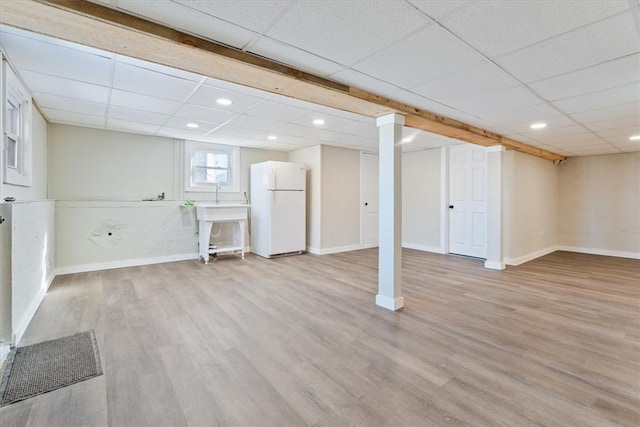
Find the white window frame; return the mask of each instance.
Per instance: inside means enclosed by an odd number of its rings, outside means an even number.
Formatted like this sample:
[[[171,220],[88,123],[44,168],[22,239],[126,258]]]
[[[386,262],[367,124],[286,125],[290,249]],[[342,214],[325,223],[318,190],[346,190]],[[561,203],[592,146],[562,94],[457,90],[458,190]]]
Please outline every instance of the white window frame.
[[[32,185],[32,102],[30,94],[17,75],[3,57],[2,66],[2,124],[3,176],[3,182],[7,184],[29,187]],[[8,122],[9,118],[8,111],[9,101],[19,108],[17,134],[8,134]],[[16,142],[16,164],[9,164],[8,147],[10,135]]]
[[[228,184],[219,186],[219,192],[240,192],[239,153],[239,147],[195,141],[186,141],[185,146],[185,191],[190,192],[200,192],[215,193],[217,184],[200,184],[192,182],[195,153],[199,151],[218,153],[223,152],[229,154],[229,171],[230,181]]]

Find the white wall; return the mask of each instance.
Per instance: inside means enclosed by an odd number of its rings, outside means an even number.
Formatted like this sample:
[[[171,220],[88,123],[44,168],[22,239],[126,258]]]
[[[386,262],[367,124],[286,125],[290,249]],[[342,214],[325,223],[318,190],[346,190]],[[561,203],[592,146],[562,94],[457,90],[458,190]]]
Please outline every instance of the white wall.
[[[321,245],[322,253],[336,252],[360,248],[360,151],[349,149],[323,145],[321,162],[322,168],[322,193],[321,216],[322,220],[321,239]]]
[[[15,345],[21,338],[53,279],[55,267],[54,250],[55,240],[53,216],[54,212],[54,201],[33,201],[31,202],[14,202],[8,206],[8,221],[10,223],[11,261],[12,329],[13,337],[12,341]]]
[[[322,147],[318,145],[312,147],[296,150],[289,153],[288,160],[294,162],[304,164],[306,168],[306,199],[307,197],[306,240],[307,250],[314,253],[319,253],[321,246],[321,202],[322,198],[321,175],[321,153]]]
[[[556,250],[558,242],[557,238],[559,182],[558,167],[550,161],[513,151],[504,151],[503,176],[503,238],[505,262],[511,265],[517,265]]]
[[[402,243],[403,247],[435,252],[441,252],[440,241],[440,229],[442,221],[441,214],[441,148],[403,153],[402,164]]]
[[[184,193],[184,141],[165,138],[55,124],[49,125],[49,195],[56,199],[57,265],[65,272],[118,267],[197,257],[197,237],[193,210],[180,207],[185,199],[208,200],[215,198],[215,193]],[[244,201],[243,191],[249,192],[249,164],[269,160],[287,160],[287,152],[242,148],[240,152],[240,193],[221,193],[222,201]],[[152,198],[165,191],[165,201],[145,202],[141,199]],[[223,237],[231,234],[231,230],[223,229]]]
[[[631,153],[570,158],[565,164],[560,166],[559,243],[562,249],[581,252],[636,258],[640,258],[640,152]]]
[[[88,201],[57,201],[55,226],[57,234],[56,246],[58,273],[99,270],[109,268],[197,258],[197,227],[194,208],[185,208],[177,201],[140,202],[126,201],[120,202]]]

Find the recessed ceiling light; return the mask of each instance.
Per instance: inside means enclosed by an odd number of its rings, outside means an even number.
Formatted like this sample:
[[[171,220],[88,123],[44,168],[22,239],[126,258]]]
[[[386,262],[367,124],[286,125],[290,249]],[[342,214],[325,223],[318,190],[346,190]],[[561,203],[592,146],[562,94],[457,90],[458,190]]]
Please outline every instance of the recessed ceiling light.
[[[275,135],[269,135],[267,138],[267,139],[272,140],[277,140],[277,136]]]
[[[232,101],[228,99],[222,98],[220,98],[216,100],[217,103],[221,105],[227,106],[232,104]]]
[[[189,128],[194,128],[192,129],[199,128],[199,125],[196,123],[187,123],[186,127],[187,126]]]
[[[638,135],[634,135],[629,138],[629,139],[633,141],[640,140],[640,134]]]
[[[321,125],[325,124],[325,120],[323,119],[314,119],[313,122],[313,124],[317,125]]]
[[[413,137],[406,137],[401,140],[402,143],[409,143],[413,141]]]
[[[541,129],[546,128],[547,124],[542,122],[537,122],[539,123],[534,123],[530,125],[530,128],[533,129]]]

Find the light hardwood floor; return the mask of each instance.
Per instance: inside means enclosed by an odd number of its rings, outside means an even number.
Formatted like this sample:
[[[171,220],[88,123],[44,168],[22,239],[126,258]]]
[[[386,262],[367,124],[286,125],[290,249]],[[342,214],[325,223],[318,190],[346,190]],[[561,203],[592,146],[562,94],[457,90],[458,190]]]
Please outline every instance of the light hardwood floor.
[[[102,376],[0,409],[0,426],[91,425],[134,426],[186,425],[299,426],[309,425],[408,426],[482,425],[491,426],[640,426],[640,261],[560,252],[502,271],[485,270],[479,260],[405,250],[403,277],[406,308],[395,313],[375,306],[377,250],[365,250],[326,256],[307,255],[269,260],[250,255],[244,260],[226,257],[208,265],[191,261],[60,276],[55,281],[20,344],[25,345],[90,329],[96,330],[104,371]]]

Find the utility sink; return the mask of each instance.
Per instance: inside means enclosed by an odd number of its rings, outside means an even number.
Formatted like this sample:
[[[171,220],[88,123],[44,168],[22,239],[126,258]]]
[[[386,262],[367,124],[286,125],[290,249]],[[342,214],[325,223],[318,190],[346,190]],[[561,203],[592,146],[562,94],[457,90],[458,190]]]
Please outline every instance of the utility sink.
[[[210,255],[216,255],[223,252],[239,252],[242,258],[244,259],[245,222],[247,218],[247,212],[250,205],[238,203],[196,203],[196,216],[198,221],[199,233],[199,257],[206,263],[208,263]],[[233,244],[226,246],[219,246],[215,242],[211,242],[211,236],[212,224],[226,222],[235,222],[237,225]]]
[[[198,221],[204,221],[219,222],[245,220],[247,217],[247,210],[250,206],[249,204],[231,203],[228,204],[224,203],[196,203],[196,213]]]

